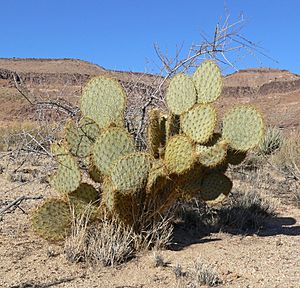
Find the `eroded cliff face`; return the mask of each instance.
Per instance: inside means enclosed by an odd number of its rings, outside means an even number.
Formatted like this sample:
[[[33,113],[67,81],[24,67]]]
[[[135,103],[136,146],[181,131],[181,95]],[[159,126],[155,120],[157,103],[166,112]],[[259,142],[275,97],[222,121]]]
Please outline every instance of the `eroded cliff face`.
[[[78,105],[81,88],[87,80],[96,75],[108,75],[119,79],[129,95],[128,104],[128,111],[131,113],[140,109],[147,99],[147,95],[155,93],[161,80],[158,76],[148,74],[107,70],[100,66],[83,61],[74,59],[2,59],[0,61],[0,95],[2,103],[2,108],[0,114],[0,122],[31,120],[37,119],[36,112],[15,88],[14,75],[20,78],[31,93],[40,99],[47,100],[59,100],[74,106]],[[276,125],[286,130],[299,129],[300,121],[300,77],[286,70],[262,68],[242,70],[225,77],[223,96],[218,104],[222,112],[237,103],[250,103],[255,105],[265,113],[268,125]],[[166,84],[164,85],[156,96],[163,96]],[[48,112],[50,118],[59,119],[59,113],[54,113],[55,117]]]

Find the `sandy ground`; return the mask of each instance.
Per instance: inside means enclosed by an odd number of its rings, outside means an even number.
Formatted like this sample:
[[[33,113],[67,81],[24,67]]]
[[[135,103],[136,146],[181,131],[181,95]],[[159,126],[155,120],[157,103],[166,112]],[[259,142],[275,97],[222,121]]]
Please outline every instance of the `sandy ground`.
[[[164,287],[195,287],[196,279],[191,278],[194,266],[197,261],[212,265],[223,282],[219,287],[276,288],[274,287],[300,288],[300,209],[290,205],[281,204],[278,209],[278,216],[268,223],[267,227],[254,235],[234,235],[226,233],[215,233],[194,240],[193,244],[184,247],[175,252],[170,250],[155,252],[151,251],[142,254],[125,264],[112,268],[98,266],[92,267],[83,263],[73,264],[66,260],[61,246],[50,244],[34,235],[31,229],[29,220],[30,216],[29,212],[40,200],[29,200],[23,202],[20,206],[23,210],[19,209],[4,215],[0,224],[0,287],[6,288],[21,287],[105,287],[126,288],[133,287],[137,288]],[[47,185],[36,182],[24,185],[12,180],[5,171],[0,176],[0,210],[12,200],[24,195],[48,197],[54,193]],[[155,255],[160,255],[166,264],[164,267],[155,267]],[[174,271],[180,264],[183,276],[177,278]]]

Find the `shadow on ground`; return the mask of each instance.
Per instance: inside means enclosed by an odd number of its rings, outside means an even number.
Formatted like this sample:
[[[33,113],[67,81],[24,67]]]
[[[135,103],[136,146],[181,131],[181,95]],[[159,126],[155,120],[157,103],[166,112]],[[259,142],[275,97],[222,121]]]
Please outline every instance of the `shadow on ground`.
[[[294,236],[300,236],[300,227],[295,219],[291,217],[279,217],[275,216],[271,217],[259,215],[253,215],[246,213],[248,218],[242,219],[238,219],[241,221],[230,222],[220,219],[213,225],[206,225],[201,222],[197,227],[197,223],[184,223],[176,224],[175,226],[172,244],[169,246],[170,250],[179,251],[190,245],[217,241],[223,240],[219,236],[214,238],[212,233],[224,232],[233,235],[245,235],[249,236],[254,235],[261,237],[267,237],[279,235]],[[253,219],[253,217],[262,217],[258,219]]]

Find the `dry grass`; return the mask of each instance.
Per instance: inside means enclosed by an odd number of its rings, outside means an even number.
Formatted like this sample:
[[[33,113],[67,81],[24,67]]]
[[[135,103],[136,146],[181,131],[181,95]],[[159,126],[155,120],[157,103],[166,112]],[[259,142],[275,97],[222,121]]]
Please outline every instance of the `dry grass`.
[[[292,134],[284,143],[281,148],[277,153],[272,156],[271,161],[274,165],[288,177],[294,180],[292,191],[295,202],[298,207],[300,206],[300,132]]]
[[[212,265],[204,263],[201,259],[198,259],[194,264],[194,266],[191,272],[190,278],[193,280],[192,283],[195,283],[195,287],[197,287],[200,285],[206,285],[210,287],[217,286],[222,283],[222,282],[217,273],[215,269]]]
[[[269,155],[280,149],[283,143],[283,136],[281,132],[278,128],[274,127],[270,127],[266,132],[266,133],[262,142],[260,143],[259,148],[259,153],[265,155]]]
[[[166,247],[170,242],[172,235],[172,231],[173,227],[170,218],[162,218],[161,221],[154,222],[140,233],[136,233],[132,228],[124,225],[115,218],[104,215],[100,221],[89,225],[90,214],[90,210],[88,206],[86,210],[80,217],[75,217],[74,212],[71,235],[66,239],[64,249],[66,257],[69,261],[74,262],[100,263],[105,266],[114,266],[122,263],[134,257],[139,252],[148,249],[153,249],[158,250]]]
[[[240,192],[238,191],[229,197],[227,204],[223,205],[220,209],[218,213],[219,217],[219,224],[222,230],[226,230],[231,227],[241,233],[251,231],[256,231],[262,228],[267,219],[276,216],[276,211],[279,204],[278,200],[272,198],[260,192],[255,191],[251,190],[251,191]]]
[[[65,243],[64,250],[66,258],[70,261],[75,263],[85,261],[87,257],[87,252],[86,248],[87,244],[88,228],[91,210],[91,206],[87,206],[86,210],[78,217],[75,216],[75,211],[73,207],[72,212],[72,227],[70,237],[66,238]]]
[[[289,138],[284,141],[284,143],[281,148],[272,158],[272,162],[281,170],[290,176],[295,178],[296,180],[300,181],[300,132],[296,133],[293,133]]]
[[[105,266],[113,266],[122,263],[136,254],[136,236],[132,229],[121,224],[115,218],[110,218],[104,215],[102,221],[92,224],[89,223],[91,210],[88,206],[85,212],[78,218],[73,216],[72,234],[66,239],[64,251],[67,259],[72,262],[78,262],[83,261],[89,263],[100,263]]]
[[[185,287],[193,288],[204,287],[202,286],[209,287],[214,287],[218,286],[223,283],[216,270],[214,266],[210,264],[204,263],[200,258],[194,262],[193,267],[186,272],[183,272],[181,265],[177,264],[173,270],[175,274],[177,281],[177,288],[187,288]]]

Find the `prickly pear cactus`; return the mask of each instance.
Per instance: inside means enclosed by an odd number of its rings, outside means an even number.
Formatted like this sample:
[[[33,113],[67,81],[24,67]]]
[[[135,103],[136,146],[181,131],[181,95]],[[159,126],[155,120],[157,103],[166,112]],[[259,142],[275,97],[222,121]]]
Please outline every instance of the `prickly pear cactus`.
[[[192,76],[181,73],[172,78],[166,92],[167,114],[157,109],[149,111],[147,137],[148,151],[138,151],[132,136],[124,127],[124,114],[126,102],[126,95],[121,85],[116,80],[102,76],[92,78],[84,87],[81,99],[82,119],[76,124],[72,119],[65,125],[65,138],[62,144],[52,144],[52,152],[58,161],[58,169],[51,179],[52,186],[59,192],[59,197],[47,200],[34,211],[32,217],[33,228],[41,236],[49,240],[61,240],[70,232],[72,208],[75,215],[82,213],[87,205],[92,205],[93,211],[91,221],[100,220],[103,211],[138,230],[142,230],[141,224],[154,219],[169,208],[179,199],[187,199],[196,197],[213,206],[227,197],[232,187],[232,181],[225,175],[228,165],[237,165],[245,159],[247,151],[257,146],[263,137],[264,131],[264,123],[261,113],[254,107],[247,105],[239,105],[226,112],[222,121],[222,130],[218,131],[217,111],[214,103],[221,95],[223,84],[220,69],[213,61],[204,61]],[[85,166],[81,172],[79,163],[84,159]],[[91,179],[82,183],[82,174]]]

